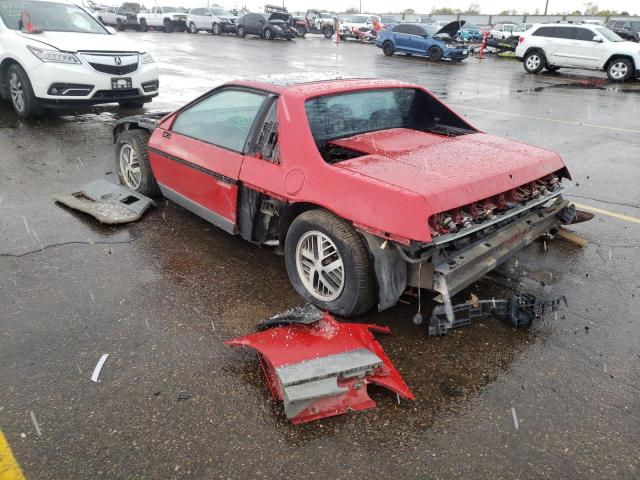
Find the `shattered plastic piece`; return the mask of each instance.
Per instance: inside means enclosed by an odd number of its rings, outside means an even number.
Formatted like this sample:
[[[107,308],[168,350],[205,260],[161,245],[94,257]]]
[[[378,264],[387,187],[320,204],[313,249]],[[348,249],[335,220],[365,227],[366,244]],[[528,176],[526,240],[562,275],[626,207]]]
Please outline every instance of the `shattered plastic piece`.
[[[262,331],[272,327],[283,326],[294,324],[310,324],[319,320],[323,317],[323,312],[312,304],[307,303],[303,306],[298,306],[272,317],[256,326],[259,331]]]
[[[260,325],[263,331],[224,342],[233,346],[246,346],[256,350],[270,390],[274,398],[283,400],[286,417],[296,424],[341,414],[349,410],[362,410],[376,407],[368,395],[366,385],[370,383],[386,387],[402,397],[413,400],[414,396],[371,332],[391,333],[389,328],[363,324],[340,323],[327,313],[321,312],[314,307],[306,306],[300,308],[275,317]],[[311,321],[316,312],[321,314],[319,319]]]
[[[109,356],[109,354],[103,354],[99,361],[98,362],[93,372],[91,379],[94,382],[98,382],[98,379],[102,368],[104,364]]]
[[[429,336],[437,336],[446,335],[449,329],[469,325],[473,319],[485,316],[492,316],[508,323],[515,327],[529,326],[532,322],[544,316],[547,311],[557,311],[562,301],[567,306],[566,298],[562,296],[556,299],[542,302],[532,295],[525,293],[518,295],[512,295],[509,299],[474,301],[464,303],[453,306],[453,318],[447,316],[445,305],[438,305],[433,309],[428,332]]]
[[[99,179],[86,185],[79,190],[70,194],[54,195],[55,200],[73,209],[81,211],[94,217],[102,223],[109,224],[118,224],[132,222],[138,220],[154,203],[150,198],[103,179]]]

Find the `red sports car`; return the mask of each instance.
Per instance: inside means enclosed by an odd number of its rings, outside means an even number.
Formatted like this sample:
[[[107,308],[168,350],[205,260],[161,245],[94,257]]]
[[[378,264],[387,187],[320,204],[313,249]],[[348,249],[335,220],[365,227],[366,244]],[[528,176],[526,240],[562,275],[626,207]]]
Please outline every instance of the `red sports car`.
[[[114,126],[117,171],[123,185],[143,194],[164,196],[232,234],[237,234],[256,244],[279,244],[283,251],[291,283],[303,298],[340,316],[355,316],[377,305],[379,311],[395,304],[407,285],[438,291],[445,300],[500,264],[540,236],[556,229],[559,222],[571,223],[576,209],[561,197],[564,179],[571,178],[558,153],[481,133],[419,85],[379,79],[308,79],[289,76],[258,81],[237,81],[219,86],[169,115],[127,117]]]

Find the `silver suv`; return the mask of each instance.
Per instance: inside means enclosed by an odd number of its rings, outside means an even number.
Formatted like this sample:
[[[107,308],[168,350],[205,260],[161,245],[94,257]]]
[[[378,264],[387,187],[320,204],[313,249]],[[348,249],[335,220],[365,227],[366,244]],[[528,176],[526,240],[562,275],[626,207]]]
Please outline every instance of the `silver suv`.
[[[623,41],[622,38],[604,26],[581,24],[548,24],[535,26],[520,36],[515,56],[524,63],[525,70],[530,73],[538,73],[543,69],[555,71],[563,67],[599,70],[605,71],[611,80],[621,82],[636,77],[640,77],[640,44]]]

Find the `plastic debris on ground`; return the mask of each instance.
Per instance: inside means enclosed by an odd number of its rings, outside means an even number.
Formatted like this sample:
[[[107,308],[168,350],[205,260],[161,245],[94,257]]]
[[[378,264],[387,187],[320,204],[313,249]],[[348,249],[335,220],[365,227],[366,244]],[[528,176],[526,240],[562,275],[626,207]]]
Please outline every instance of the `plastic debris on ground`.
[[[119,224],[132,222],[138,220],[154,203],[150,198],[103,179],[99,179],[84,186],[70,194],[53,195],[55,200],[71,208],[89,214],[104,224]]]
[[[438,305],[433,309],[428,330],[429,336],[445,336],[450,329],[469,325],[473,319],[481,317],[490,316],[506,322],[515,327],[521,327],[530,326],[533,321],[541,318],[548,312],[558,311],[561,302],[567,305],[566,297],[562,296],[556,299],[543,301],[530,294],[523,293],[519,295],[513,295],[508,299],[479,300],[474,297],[462,304],[453,305],[453,315],[447,315],[445,305]]]
[[[389,328],[372,325],[339,322],[329,314],[321,311],[311,305],[305,305],[279,315],[260,325],[259,332],[227,341],[228,345],[249,347],[256,350],[270,390],[274,398],[283,401],[285,414],[292,423],[297,424],[341,414],[351,410],[363,410],[375,407],[375,403],[368,395],[366,386],[370,383],[388,388],[402,398],[414,400],[414,396],[404,382],[401,376],[374,337],[373,332],[390,333]]]

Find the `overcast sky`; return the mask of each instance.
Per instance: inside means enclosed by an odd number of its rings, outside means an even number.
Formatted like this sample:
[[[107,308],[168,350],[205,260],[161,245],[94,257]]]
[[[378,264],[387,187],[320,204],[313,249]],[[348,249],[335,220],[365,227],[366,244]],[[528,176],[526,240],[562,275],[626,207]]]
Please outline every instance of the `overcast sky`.
[[[418,13],[428,13],[435,7],[447,7],[465,9],[472,3],[476,3],[480,5],[482,13],[493,14],[505,10],[514,8],[532,13],[537,9],[542,13],[545,7],[545,0],[524,0],[517,2],[510,0],[443,0],[439,1],[407,0],[396,0],[392,2],[388,0],[362,0],[362,11],[372,13],[385,13],[390,9],[394,12],[400,12],[405,9],[412,8]],[[359,8],[359,0],[285,0],[285,4],[290,11],[305,11],[309,8],[318,8],[333,11],[343,11],[350,7]],[[613,0],[597,1],[593,2],[602,9],[610,9],[640,14],[640,0]],[[245,5],[251,10],[261,11],[265,3],[282,4],[282,0],[209,0],[213,3],[215,1],[225,7],[241,7]],[[576,10],[584,11],[586,2],[578,0],[549,0],[549,13],[570,12]],[[206,4],[206,0],[164,0],[158,3],[167,5],[175,3],[185,6],[198,6]],[[154,0],[147,0],[146,4],[152,4]]]

